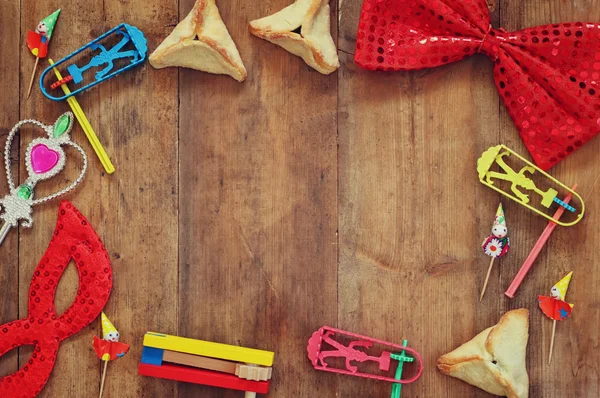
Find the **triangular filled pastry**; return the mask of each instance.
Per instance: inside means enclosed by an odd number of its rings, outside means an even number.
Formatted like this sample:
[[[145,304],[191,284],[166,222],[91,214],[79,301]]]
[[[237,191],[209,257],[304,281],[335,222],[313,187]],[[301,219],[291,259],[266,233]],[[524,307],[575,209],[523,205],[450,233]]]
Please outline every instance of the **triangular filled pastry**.
[[[252,34],[278,45],[295,55],[300,56],[307,64],[323,74],[329,74],[335,71],[339,66],[339,61],[336,47],[330,33],[330,11],[328,0],[297,0],[295,3],[272,15],[250,22],[249,29]]]
[[[471,340],[449,353],[444,355],[437,360],[437,367],[444,374],[455,377],[484,390],[491,394],[511,398],[528,398],[529,382],[526,367],[526,348],[528,339],[529,323],[529,313],[527,309],[518,309],[506,313],[495,326],[485,329]]]
[[[172,66],[186,67],[216,74],[227,74],[240,82],[246,79],[247,73],[240,56],[238,50],[221,18],[214,0],[197,0],[191,12],[175,28],[172,32],[149,57],[150,64],[155,68],[162,68]]]

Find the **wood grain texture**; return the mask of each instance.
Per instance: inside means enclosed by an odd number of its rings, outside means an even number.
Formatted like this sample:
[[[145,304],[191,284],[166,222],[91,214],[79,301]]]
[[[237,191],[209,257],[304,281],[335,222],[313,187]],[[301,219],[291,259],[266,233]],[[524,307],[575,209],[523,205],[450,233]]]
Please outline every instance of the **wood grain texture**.
[[[469,339],[481,330],[497,322],[500,308],[498,295],[488,294],[483,305],[477,306],[478,295],[489,261],[478,248],[482,238],[488,234],[499,197],[491,193],[483,201],[474,168],[478,154],[498,141],[499,120],[498,115],[499,100],[492,81],[492,63],[483,56],[476,56],[462,62],[437,69],[407,73],[375,73],[362,70],[354,65],[352,55],[344,53],[339,78],[339,212],[340,255],[339,327],[397,343],[405,338],[423,355],[426,370],[418,382],[403,389],[403,395],[428,397],[469,396],[475,392],[470,386],[442,375],[434,368],[437,357]],[[342,383],[341,396],[387,396],[390,385],[353,379]],[[348,40],[348,50],[352,50],[360,8],[359,2],[343,2],[340,36]],[[492,280],[490,290],[498,283]]]
[[[53,373],[41,395],[48,397],[61,393],[71,396],[92,396],[99,386],[99,361],[88,354],[93,333],[98,330],[99,324],[92,324],[80,333],[64,341],[61,345]],[[29,99],[25,99],[29,76],[35,60],[24,42],[27,32],[36,27],[40,20],[60,7],[55,4],[24,0],[22,4],[21,29],[22,45],[19,49],[21,56],[20,110],[23,118],[32,118],[52,125],[59,115],[69,110],[67,103],[51,103],[41,94],[38,83],[39,76],[48,64],[46,60],[40,61],[35,84]],[[21,228],[20,239],[20,273],[19,284],[20,298],[19,302],[21,318],[27,315],[29,287],[33,272],[49,243],[55,226],[59,199],[33,208],[33,227],[29,229]],[[83,34],[84,28],[99,22],[100,15],[95,16],[87,11],[77,16],[69,13],[60,13],[49,48],[49,54],[55,61],[79,47],[89,38],[88,33]],[[90,209],[96,208],[108,198],[97,200],[99,192],[93,192],[101,183],[94,159],[90,158],[90,168],[84,181],[73,194],[66,196],[93,224],[102,240],[106,237],[103,224],[94,222],[97,217]],[[39,197],[55,191],[61,186],[68,185],[79,172],[82,162],[76,151],[67,150],[67,167],[56,178],[37,185],[35,195]],[[55,302],[59,315],[73,302],[78,284],[77,271],[71,262],[59,283]],[[44,131],[28,126],[21,130],[21,159],[23,159],[28,144]],[[89,155],[93,152],[83,139],[83,133],[79,126],[75,126],[70,136],[82,146]],[[33,347],[25,347],[20,350],[19,362],[22,367],[33,353]],[[82,98],[81,105],[93,124],[96,118],[89,103]],[[22,181],[27,175],[24,162],[20,162]],[[61,4],[65,8],[73,7],[77,1],[68,1]],[[97,104],[101,100],[97,91],[92,94]],[[101,1],[91,1],[90,8],[97,7]],[[69,28],[78,34],[68,35]]]
[[[19,55],[19,40],[1,40],[0,45],[0,54],[4,59],[0,64],[0,92],[11,94],[0,99],[0,152],[3,154],[7,135],[12,128],[19,120]],[[19,299],[18,292],[19,266],[18,241],[19,231],[12,229],[0,248],[0,303],[0,325],[19,317]],[[20,26],[18,22],[20,14],[20,4],[16,2],[0,2],[0,34],[4,37],[18,37],[20,33]],[[6,355],[0,358],[0,377],[15,372],[18,368],[18,350],[13,350]],[[11,162],[15,176],[18,176],[19,147],[19,137],[16,136],[12,148]],[[8,194],[8,185],[5,181],[4,172],[1,173],[0,196]],[[1,169],[4,170],[4,154],[0,156]]]
[[[223,1],[217,2],[223,19],[237,45],[248,72],[248,79],[241,84],[226,76],[216,76],[189,70],[181,70],[180,135],[180,334],[189,337],[274,351],[275,362],[270,392],[274,396],[308,396],[318,390],[325,397],[335,397],[335,382],[323,390],[323,375],[313,375],[305,354],[307,338],[322,324],[336,322],[337,273],[336,256],[336,78],[321,75],[281,48],[252,36],[247,31],[248,21],[273,13],[289,4],[287,0],[262,2],[246,2],[242,5]],[[200,386],[180,385],[180,396],[229,397],[238,394]],[[194,2],[186,0],[180,3],[180,16],[186,16]]]
[[[77,97],[117,169],[113,176],[106,175],[79,126],[74,127],[72,138],[83,146],[89,157],[90,168],[82,185],[68,197],[92,223],[110,253],[114,274],[113,292],[105,311],[120,331],[122,340],[133,346],[124,358],[109,364],[104,396],[117,396],[124,391],[133,396],[140,396],[145,391],[151,391],[153,396],[165,396],[172,393],[177,387],[136,376],[143,334],[150,329],[177,334],[177,246],[172,243],[177,241],[177,86],[160,76],[148,78],[151,67],[147,64],[111,80]],[[117,1],[89,1],[84,8],[76,1],[46,2],[23,0],[21,37],[42,18],[59,7],[63,8],[50,45],[50,55],[58,60],[121,22],[126,21],[141,28],[149,39],[162,36],[162,26],[167,25],[176,14],[176,4],[166,7],[158,0],[145,2],[138,12],[132,13],[129,4]],[[96,396],[99,390],[101,362],[93,353],[91,343],[93,335],[102,335],[99,320],[62,344],[53,374],[41,396]],[[26,299],[32,272],[49,242],[56,218],[57,202],[34,209],[34,228],[21,233],[20,258],[20,314],[26,314],[27,303]],[[65,102],[55,103],[45,99],[37,86],[28,101],[21,100],[21,113],[49,124],[69,108]],[[73,301],[77,287],[77,275],[73,267],[69,267],[59,284],[56,302],[59,314]],[[75,169],[82,164],[75,151],[68,151],[68,170],[60,174],[56,181],[40,186],[39,194],[54,190],[76,175]],[[25,82],[33,60],[27,49],[22,47],[21,88]],[[22,150],[39,131],[27,128],[23,131]],[[20,357],[21,364],[27,361],[30,351]]]
[[[574,228],[557,228],[513,301],[503,294],[547,222],[512,202],[504,202],[512,251],[494,266],[484,301],[477,302],[489,259],[478,248],[489,230],[500,196],[477,182],[475,160],[487,147],[502,142],[525,156],[525,149],[493,85],[492,63],[482,54],[445,67],[408,73],[375,73],[358,69],[352,61],[361,0],[331,2],[332,31],[338,43],[341,67],[338,73],[324,77],[281,48],[247,33],[247,22],[287,7],[291,0],[216,2],[248,71],[248,79],[240,84],[229,77],[176,68],[155,70],[146,64],[77,97],[118,171],[106,176],[78,124],[71,135],[90,156],[90,168],[83,185],[67,197],[89,218],[110,252],[114,271],[114,289],[106,311],[132,349],[125,357],[109,364],[104,397],[239,397],[237,392],[137,376],[143,335],[150,330],[193,338],[275,351],[270,397],[388,397],[390,385],[314,371],[305,356],[307,338],[323,324],[397,343],[405,339],[424,356],[425,371],[419,382],[402,388],[405,397],[488,397],[486,393],[436,371],[435,360],[496,322],[508,310],[525,306],[531,313],[531,336],[527,354],[532,398],[599,397],[600,311],[598,262],[600,142],[597,137],[550,171],[567,185],[577,183],[586,203],[586,218]],[[30,100],[23,99],[34,59],[24,44],[25,33],[58,7],[63,9],[49,49],[55,61],[121,22],[136,24],[146,35],[151,52],[191,10],[194,0],[90,0],[83,6],[76,0],[9,0],[0,2],[0,76],[0,148],[9,129],[21,118],[33,117],[49,124],[69,107],[45,99],[35,85]],[[14,230],[0,249],[0,323],[26,316],[29,281],[55,227],[57,202],[36,208],[33,229]],[[41,397],[92,397],[98,394],[102,366],[90,347],[93,335],[102,333],[99,320],[62,344],[54,372]],[[561,21],[600,21],[596,0],[488,0],[494,26],[512,30]],[[575,304],[574,316],[557,326],[553,365],[546,366],[552,323],[537,309],[536,296],[545,292],[569,270],[575,271],[567,299]],[[76,293],[77,274],[71,266],[59,284],[58,310],[65,310]],[[40,185],[37,195],[54,190],[76,176],[77,152],[70,151],[69,167],[55,181]],[[24,364],[32,350],[24,348],[0,359],[0,377]],[[16,169],[29,140],[40,132],[25,127],[12,158]],[[0,182],[0,196],[7,192]]]
[[[217,371],[231,374],[235,374],[236,370],[236,363],[224,360],[178,352],[165,350],[163,356],[163,361],[172,363],[201,368],[204,369]]]
[[[600,237],[598,212],[600,208],[597,199],[600,189],[598,179],[600,172],[600,141],[593,139],[574,154],[551,169],[552,175],[567,184],[577,183],[586,205],[586,218],[574,228],[557,228],[513,300],[519,306],[527,306],[531,311],[531,333],[528,351],[528,366],[531,383],[530,395],[554,398],[569,396],[596,397],[600,395],[600,382],[596,376],[600,370],[599,326],[600,322],[600,300],[593,290],[600,282],[600,273],[597,266],[599,259],[598,252],[595,248]],[[506,0],[501,3],[501,25],[510,31],[543,24],[577,21],[589,22],[600,21],[600,11],[596,1],[562,1],[538,2]],[[508,286],[545,226],[545,221],[514,205],[509,210],[508,222],[519,226],[515,240],[515,249],[510,262],[506,262],[501,279],[502,286]],[[547,366],[552,323],[532,302],[539,293],[546,294],[553,285],[572,269],[574,273],[566,299],[575,305],[576,313],[566,322],[558,322],[552,364]],[[501,139],[510,147],[522,153],[526,151],[506,111],[502,106],[501,111]]]

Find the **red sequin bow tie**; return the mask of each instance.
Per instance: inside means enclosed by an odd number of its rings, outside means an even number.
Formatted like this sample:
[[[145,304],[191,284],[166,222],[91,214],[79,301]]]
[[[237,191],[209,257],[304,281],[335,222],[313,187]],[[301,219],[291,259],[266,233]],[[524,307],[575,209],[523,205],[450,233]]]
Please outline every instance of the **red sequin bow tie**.
[[[32,356],[16,373],[0,378],[0,397],[28,398],[37,396],[45,385],[52,371],[56,358],[60,342],[84,328],[99,316],[109,297],[112,286],[112,271],[108,255],[101,241],[87,221],[70,202],[61,202],[59,215],[54,234],[49,246],[34,272],[31,282],[29,293],[27,318],[11,322],[0,326],[0,356],[15,348],[24,345],[33,345],[34,349]],[[54,298],[59,280],[72,259],[79,274],[79,286],[74,303],[60,316],[55,313]]]
[[[479,52],[486,54],[494,61],[494,76],[497,88],[526,146],[537,165],[546,171],[596,135],[600,128],[600,24],[575,22],[535,27],[515,32],[492,29],[486,2],[482,0],[364,0],[357,35],[355,62],[363,68],[382,71],[415,70],[448,64]]]

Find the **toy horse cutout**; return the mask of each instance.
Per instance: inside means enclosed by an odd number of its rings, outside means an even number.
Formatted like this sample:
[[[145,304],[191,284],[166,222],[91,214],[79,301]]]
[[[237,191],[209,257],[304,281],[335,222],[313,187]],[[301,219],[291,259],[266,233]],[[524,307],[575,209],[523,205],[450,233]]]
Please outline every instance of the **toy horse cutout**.
[[[503,151],[497,155],[495,160],[497,165],[506,173],[504,174],[492,171],[488,171],[486,174],[486,180],[489,184],[493,184],[492,178],[501,179],[512,183],[511,188],[512,192],[524,203],[529,203],[529,196],[521,192],[518,188],[520,187],[530,191],[533,191],[542,197],[542,205],[548,207],[551,205],[558,192],[550,187],[546,192],[539,189],[532,180],[525,176],[526,172],[533,175],[536,171],[535,167],[529,166],[525,166],[517,173],[509,166],[505,162],[503,158],[511,154],[507,151]],[[574,212],[576,210],[571,207],[572,210],[567,209]]]
[[[98,67],[105,64],[107,65],[103,70],[96,72],[95,77],[97,81],[102,80],[114,67],[114,61],[118,59],[130,57],[133,64],[140,59],[140,53],[137,49],[120,52],[122,48],[129,43],[134,42],[131,36],[127,31],[117,30],[114,32],[124,37],[119,42],[108,51],[103,44],[97,43],[91,45],[90,50],[94,51],[100,48],[100,53],[94,56],[88,64],[80,68],[73,64],[66,68],[73,78],[73,83],[81,83],[83,80],[83,73],[89,69],[94,67]],[[144,37],[137,28],[131,27],[131,34],[136,35],[139,39]]]
[[[369,356],[365,352],[354,349],[358,347],[370,348],[374,343],[367,341],[352,341],[347,347],[331,338],[335,333],[328,329],[323,337],[323,341],[335,348],[337,350],[326,351],[322,351],[318,353],[319,362],[323,367],[327,367],[327,363],[323,359],[330,357],[342,357],[346,358],[346,368],[355,374],[359,368],[351,364],[352,361],[356,361],[361,363],[369,361],[378,362],[380,370],[387,371],[390,365],[390,353],[384,350],[379,357]]]

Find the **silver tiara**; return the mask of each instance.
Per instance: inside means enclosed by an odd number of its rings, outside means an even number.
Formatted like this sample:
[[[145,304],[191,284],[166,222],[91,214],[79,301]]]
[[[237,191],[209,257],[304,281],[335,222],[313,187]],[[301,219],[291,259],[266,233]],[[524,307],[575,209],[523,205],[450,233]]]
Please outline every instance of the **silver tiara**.
[[[73,125],[73,115],[70,111],[60,116],[54,124],[50,126],[44,124],[36,120],[28,119],[18,122],[9,133],[5,147],[4,156],[5,171],[9,187],[9,194],[0,200],[0,205],[4,211],[0,216],[4,223],[0,229],[0,245],[11,227],[17,227],[20,220],[23,227],[32,227],[32,206],[47,202],[72,190],[82,181],[87,168],[87,156],[80,146],[71,141],[69,134]],[[83,167],[77,179],[67,187],[47,196],[34,200],[34,189],[37,183],[52,178],[63,170],[66,163],[66,156],[63,149],[65,145],[71,146],[79,152],[83,159]],[[28,177],[26,181],[16,187],[10,165],[10,157],[12,142],[17,131],[25,124],[32,124],[39,127],[45,131],[47,137],[33,139],[27,148],[25,161]]]

